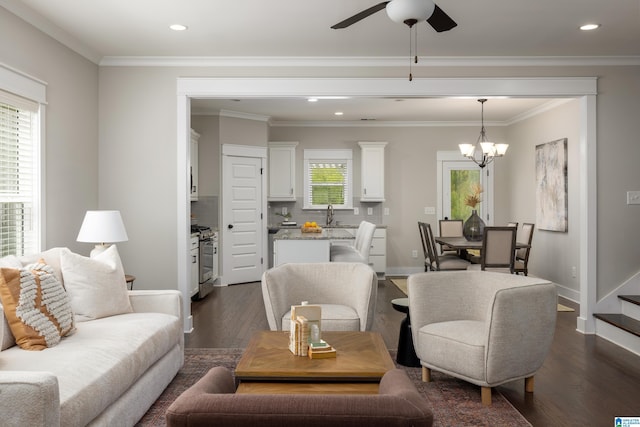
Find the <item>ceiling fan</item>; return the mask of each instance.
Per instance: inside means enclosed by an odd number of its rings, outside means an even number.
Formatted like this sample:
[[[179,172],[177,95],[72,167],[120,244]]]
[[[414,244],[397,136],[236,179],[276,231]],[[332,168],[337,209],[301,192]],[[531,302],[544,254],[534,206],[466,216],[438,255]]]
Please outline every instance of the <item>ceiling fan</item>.
[[[413,30],[417,51],[417,38],[414,25],[418,22],[425,20],[438,32],[448,31],[457,26],[456,22],[431,0],[391,0],[379,3],[348,18],[332,26],[331,29],[341,29],[346,28],[366,18],[383,9],[386,9],[387,14],[392,21],[405,24],[409,27],[410,33]],[[410,61],[409,80],[412,81],[411,63]],[[413,51],[413,47],[410,40],[410,58]],[[416,53],[414,62],[418,63],[418,57]]]
[[[405,24],[411,28],[418,22],[425,20],[438,32],[448,31],[457,26],[457,23],[452,19],[440,8],[430,0],[392,0],[379,3],[348,18],[332,26],[331,29],[341,29],[346,28],[375,13],[383,9],[386,9],[387,14],[392,21]]]

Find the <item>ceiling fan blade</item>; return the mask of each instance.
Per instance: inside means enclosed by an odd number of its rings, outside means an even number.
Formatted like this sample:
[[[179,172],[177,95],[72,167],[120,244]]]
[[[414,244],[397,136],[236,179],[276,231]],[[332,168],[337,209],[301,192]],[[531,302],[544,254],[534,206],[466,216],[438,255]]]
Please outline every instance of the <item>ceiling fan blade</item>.
[[[442,9],[436,5],[433,14],[426,21],[438,32],[448,31],[457,26],[457,23],[450,18]]]
[[[359,13],[336,24],[331,27],[333,29],[340,29],[348,27],[357,22],[385,8],[389,1],[384,1],[363,11],[359,12]]]

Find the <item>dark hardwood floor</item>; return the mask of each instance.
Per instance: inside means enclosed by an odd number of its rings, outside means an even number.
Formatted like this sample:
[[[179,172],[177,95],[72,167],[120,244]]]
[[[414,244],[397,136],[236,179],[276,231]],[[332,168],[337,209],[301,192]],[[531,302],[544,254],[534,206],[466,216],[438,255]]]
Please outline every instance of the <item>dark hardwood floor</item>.
[[[615,416],[640,416],[640,357],[596,336],[581,334],[575,331],[577,312],[558,312],[556,332],[550,353],[541,369],[535,377],[535,392],[531,394],[524,393],[524,381],[517,381],[497,387],[501,393],[535,426],[613,426]],[[192,303],[194,331],[185,338],[186,347],[245,348],[253,331],[268,329],[261,291],[260,282],[217,288],[203,300]],[[381,333],[389,349],[397,348],[399,325],[405,314],[396,311],[391,307],[390,300],[405,295],[388,280],[379,282],[374,330]],[[576,303],[562,299],[561,304],[576,308]]]

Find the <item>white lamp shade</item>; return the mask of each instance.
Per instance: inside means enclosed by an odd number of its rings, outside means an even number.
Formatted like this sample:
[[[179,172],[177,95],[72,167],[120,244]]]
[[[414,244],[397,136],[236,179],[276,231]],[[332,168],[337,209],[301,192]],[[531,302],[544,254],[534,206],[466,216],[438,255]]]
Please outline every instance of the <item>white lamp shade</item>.
[[[403,23],[407,20],[414,19],[419,22],[428,19],[432,15],[436,5],[430,0],[391,0],[386,6],[386,12],[391,20],[397,23]]]
[[[491,142],[481,142],[480,144],[483,154],[490,156],[494,156],[496,148],[495,149],[495,144]]]
[[[496,155],[499,156],[503,156],[506,152],[508,148],[509,144],[496,144]]]
[[[87,211],[77,238],[77,242],[104,243],[111,243],[128,241],[128,237],[119,211],[107,210],[101,211]]]
[[[472,144],[465,143],[463,144],[459,144],[460,151],[462,155],[466,157],[473,156],[473,155],[475,151],[475,146]]]

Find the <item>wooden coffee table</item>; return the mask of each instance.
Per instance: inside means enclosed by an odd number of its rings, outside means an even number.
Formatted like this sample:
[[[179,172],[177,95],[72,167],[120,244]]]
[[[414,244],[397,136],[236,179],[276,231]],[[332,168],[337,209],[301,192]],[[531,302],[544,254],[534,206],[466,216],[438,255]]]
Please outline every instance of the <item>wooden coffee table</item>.
[[[373,332],[323,332],[322,338],[337,350],[337,358],[313,359],[293,355],[288,348],[289,332],[277,331],[260,331],[254,334],[236,368],[235,375],[239,383],[237,393],[360,393],[368,394],[377,393],[380,379],[387,371],[396,368],[380,334]]]

